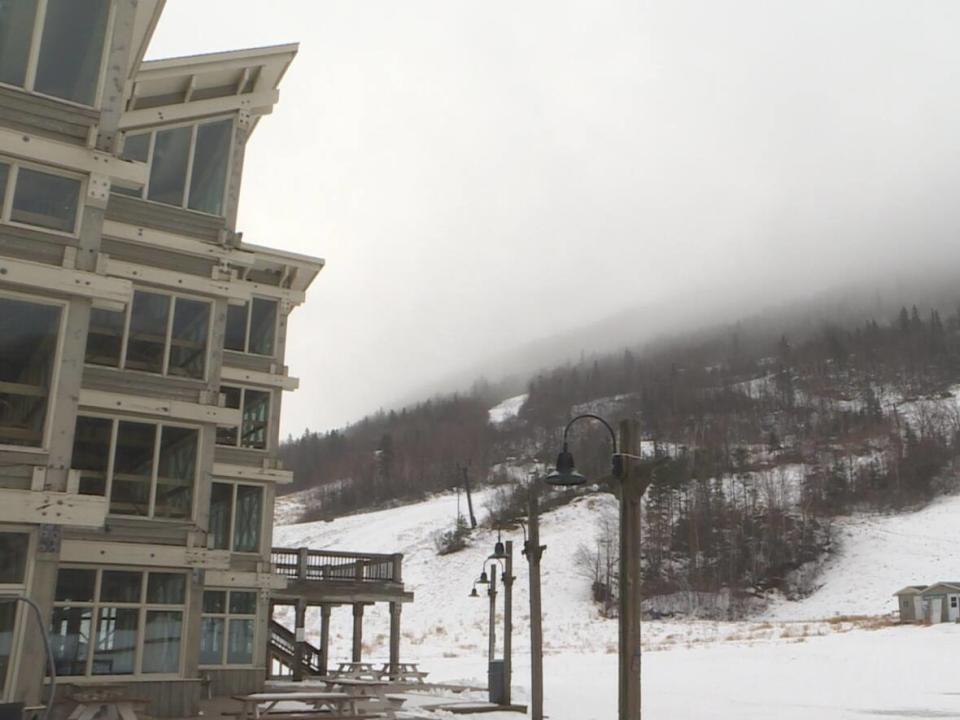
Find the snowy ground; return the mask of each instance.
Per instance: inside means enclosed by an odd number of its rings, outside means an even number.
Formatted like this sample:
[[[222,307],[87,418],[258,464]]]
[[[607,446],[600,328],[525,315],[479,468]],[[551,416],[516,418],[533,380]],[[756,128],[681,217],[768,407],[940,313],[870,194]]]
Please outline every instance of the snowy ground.
[[[729,718],[960,718],[960,679],[948,660],[960,642],[960,625],[897,627],[884,620],[896,607],[891,594],[904,585],[960,578],[960,560],[950,551],[960,507],[960,498],[951,496],[913,514],[860,517],[838,523],[841,552],[825,566],[821,590],[800,603],[780,602],[754,622],[661,621],[644,623],[644,717],[670,719]],[[324,522],[277,527],[277,545],[405,553],[404,578],[417,600],[404,610],[403,655],[420,661],[432,680],[485,686],[487,602],[466,597],[496,539],[495,533],[477,530],[470,549],[444,558],[436,556],[432,536],[454,524],[457,497],[445,496],[407,507]],[[555,720],[608,720],[616,717],[617,623],[600,618],[589,597],[589,580],[577,573],[571,559],[580,545],[593,546],[595,517],[617,507],[611,495],[587,497],[543,517],[542,540],[549,546],[543,561],[546,714]],[[529,661],[526,563],[519,554],[522,537],[513,537],[517,547],[515,608],[514,701],[526,702]],[[365,653],[373,659],[386,656],[387,609],[375,607],[367,612]],[[342,659],[350,647],[350,609],[333,611],[332,653]],[[480,519],[492,491],[484,490],[475,501]],[[517,719],[516,714],[491,714],[489,720]],[[871,616],[869,620],[847,620],[837,615]],[[319,612],[307,624],[319,625]],[[424,717],[449,717],[441,714],[420,713]]]

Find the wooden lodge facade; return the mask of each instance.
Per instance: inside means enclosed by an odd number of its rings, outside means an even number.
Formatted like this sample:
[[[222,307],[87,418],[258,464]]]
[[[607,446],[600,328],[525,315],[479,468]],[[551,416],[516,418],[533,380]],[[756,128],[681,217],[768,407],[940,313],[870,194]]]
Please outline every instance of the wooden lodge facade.
[[[142,59],[164,0],[10,0],[0,14],[0,389],[0,701],[37,705],[45,695],[45,651],[28,606],[12,598],[28,597],[39,605],[54,654],[58,685],[122,685],[149,702],[149,716],[195,716],[200,698],[258,689],[276,656],[300,673],[317,666],[302,635],[303,609],[350,603],[361,622],[364,603],[391,602],[399,654],[399,607],[413,596],[403,590],[399,556],[323,558],[314,552],[271,548],[275,488],[293,479],[277,460],[281,395],[299,385],[283,363],[288,317],[323,266],[323,260],[246,243],[235,226],[246,142],[277,101],[279,83],[298,50],[296,44],[146,62]],[[273,603],[295,604],[301,624],[291,638],[270,624]]]

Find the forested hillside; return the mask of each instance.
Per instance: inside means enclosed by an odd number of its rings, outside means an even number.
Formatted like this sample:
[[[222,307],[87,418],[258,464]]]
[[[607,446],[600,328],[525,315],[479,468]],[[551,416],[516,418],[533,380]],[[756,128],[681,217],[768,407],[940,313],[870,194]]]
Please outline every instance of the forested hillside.
[[[503,398],[485,384],[464,395],[439,398],[399,411],[377,414],[341,431],[301,436],[283,447],[285,463],[296,473],[295,489],[315,488],[311,517],[330,516],[384,503],[412,499],[462,484],[464,467],[475,483],[503,481],[508,468],[537,458],[550,463],[558,448],[560,428],[572,414],[591,410],[612,419],[638,418],[645,438],[673,450],[647,494],[644,543],[645,593],[666,595],[678,590],[760,595],[773,587],[792,595],[808,591],[816,564],[830,548],[830,517],[853,510],[890,509],[923,503],[955,482],[955,466],[960,458],[960,408],[953,388],[960,383],[960,312],[955,304],[930,308],[904,307],[885,316],[857,313],[766,313],[714,331],[678,337],[544,371],[531,379],[517,416],[491,422],[488,410]],[[592,477],[604,477],[609,464],[609,438],[599,428],[577,425],[572,447],[581,470]],[[616,529],[600,527],[596,548],[586,548],[583,560],[592,562],[597,599],[602,601],[616,595],[615,559],[604,537]]]

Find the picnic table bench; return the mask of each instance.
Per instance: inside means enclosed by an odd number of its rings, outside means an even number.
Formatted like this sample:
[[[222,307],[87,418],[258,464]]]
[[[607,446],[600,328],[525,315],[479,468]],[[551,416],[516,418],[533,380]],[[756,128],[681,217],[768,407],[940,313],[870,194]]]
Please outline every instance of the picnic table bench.
[[[127,689],[122,686],[95,686],[88,688],[76,689],[66,694],[66,699],[77,704],[69,715],[68,720],[90,720],[102,713],[103,720],[138,720],[134,706],[145,706],[150,702],[146,699],[130,697],[127,693]]]
[[[240,720],[257,720],[274,718],[278,720],[338,720],[342,718],[371,718],[376,717],[363,711],[358,704],[366,698],[361,694],[352,694],[341,691],[298,691],[296,692],[265,692],[234,696],[233,699],[241,702]],[[311,706],[312,710],[293,710],[276,708],[279,703],[297,702]]]
[[[327,676],[335,678],[339,677],[378,680],[382,679],[382,673],[375,663],[367,662],[339,662],[337,669],[329,672]]]

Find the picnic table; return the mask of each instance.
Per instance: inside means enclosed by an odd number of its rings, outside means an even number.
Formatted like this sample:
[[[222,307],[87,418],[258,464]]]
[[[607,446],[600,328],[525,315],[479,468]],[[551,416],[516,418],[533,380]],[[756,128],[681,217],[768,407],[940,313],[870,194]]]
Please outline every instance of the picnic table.
[[[378,669],[375,663],[367,662],[339,662],[337,669],[329,672],[327,676],[335,678],[350,678],[374,680],[378,680],[382,679],[382,671]]]
[[[321,679],[325,684],[340,689],[358,700],[357,707],[360,711],[382,713],[390,720],[396,720],[396,710],[402,706],[405,698],[394,696],[388,696],[387,692],[390,687],[389,681],[347,677],[327,677]]]
[[[359,711],[358,702],[364,699],[364,695],[355,695],[340,691],[298,691],[296,692],[264,692],[236,696],[232,698],[242,703],[240,720],[280,718],[287,720],[300,720],[308,717],[325,718],[360,718],[371,717]],[[277,708],[278,703],[297,702],[312,706],[314,713]],[[319,711],[330,713],[321,715]]]
[[[120,686],[98,686],[88,688],[76,689],[66,695],[67,700],[77,703],[67,720],[91,720],[102,712],[102,720],[138,720],[134,706],[149,704],[147,699],[129,697],[126,687]]]
[[[418,663],[401,662],[397,664],[396,672],[392,672],[391,663],[384,663],[380,671],[380,678],[387,679],[397,682],[424,684],[426,676],[430,673],[419,670]]]

